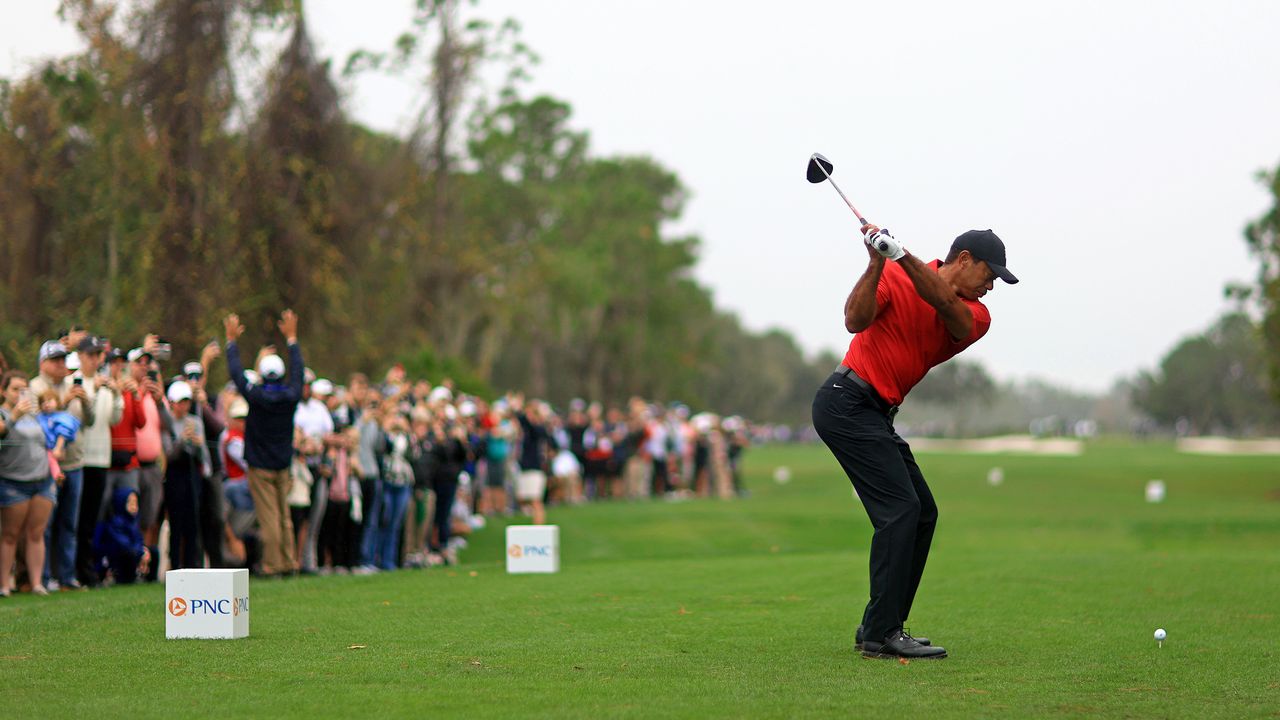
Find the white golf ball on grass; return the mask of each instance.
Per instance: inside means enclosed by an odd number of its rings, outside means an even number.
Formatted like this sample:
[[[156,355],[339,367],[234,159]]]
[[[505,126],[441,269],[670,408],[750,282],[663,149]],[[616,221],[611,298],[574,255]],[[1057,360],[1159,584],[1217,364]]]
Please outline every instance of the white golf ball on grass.
[[[1166,639],[1167,635],[1166,631],[1162,628],[1157,628],[1154,633],[1154,638],[1161,647],[1164,640]]]

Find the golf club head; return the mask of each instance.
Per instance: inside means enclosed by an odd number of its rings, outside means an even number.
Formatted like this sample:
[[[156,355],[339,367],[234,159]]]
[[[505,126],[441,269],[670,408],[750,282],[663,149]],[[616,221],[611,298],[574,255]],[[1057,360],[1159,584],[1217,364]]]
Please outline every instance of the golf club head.
[[[811,157],[807,167],[807,178],[810,183],[820,183],[827,179],[833,171],[833,164],[822,155],[818,153],[814,153]]]

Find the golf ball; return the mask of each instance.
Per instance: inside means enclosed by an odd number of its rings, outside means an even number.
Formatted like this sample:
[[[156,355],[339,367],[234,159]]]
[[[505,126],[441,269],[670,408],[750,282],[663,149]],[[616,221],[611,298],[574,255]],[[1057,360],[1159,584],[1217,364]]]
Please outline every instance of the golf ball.
[[[1154,639],[1159,642],[1161,642],[1166,639],[1166,631],[1162,628],[1155,630],[1154,635]]]

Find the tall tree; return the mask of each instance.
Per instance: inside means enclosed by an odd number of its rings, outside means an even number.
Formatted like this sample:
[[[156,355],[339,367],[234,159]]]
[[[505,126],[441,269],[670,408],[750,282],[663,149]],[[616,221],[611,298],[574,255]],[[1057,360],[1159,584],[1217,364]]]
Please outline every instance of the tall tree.
[[[1248,225],[1245,231],[1245,237],[1250,249],[1259,260],[1258,285],[1258,298],[1263,310],[1262,335],[1268,364],[1272,397],[1280,403],[1280,167],[1273,171],[1260,173],[1259,180],[1267,189],[1272,199],[1272,207],[1258,219]]]
[[[1134,403],[1160,423],[1171,426],[1182,419],[1188,421],[1195,432],[1217,432],[1250,433],[1275,427],[1280,418],[1280,410],[1275,403],[1258,401],[1268,395],[1265,355],[1258,327],[1243,313],[1231,313],[1221,318],[1206,333],[1183,340],[1164,357],[1157,372],[1140,374],[1134,392]]]

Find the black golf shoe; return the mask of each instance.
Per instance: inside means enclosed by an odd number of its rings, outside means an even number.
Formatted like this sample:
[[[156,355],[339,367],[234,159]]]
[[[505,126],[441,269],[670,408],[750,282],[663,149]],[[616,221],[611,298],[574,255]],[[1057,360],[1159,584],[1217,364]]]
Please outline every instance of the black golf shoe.
[[[883,659],[889,659],[900,658],[909,660],[914,659],[944,659],[947,655],[945,648],[923,645],[904,632],[899,630],[886,638],[884,642],[877,642],[869,640],[864,641],[862,653],[864,658]]]
[[[864,625],[858,625],[855,636],[855,650],[862,651],[864,644]],[[906,630],[902,631],[921,645],[930,647],[931,643],[927,637],[912,637]]]

